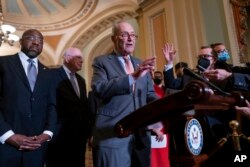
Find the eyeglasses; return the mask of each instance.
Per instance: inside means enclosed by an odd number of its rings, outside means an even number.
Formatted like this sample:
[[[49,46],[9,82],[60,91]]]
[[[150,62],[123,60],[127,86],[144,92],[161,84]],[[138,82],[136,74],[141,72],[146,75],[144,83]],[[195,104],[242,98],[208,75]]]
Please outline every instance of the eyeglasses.
[[[227,52],[229,51],[226,49],[222,49],[224,50],[220,50],[216,51],[216,53]]]
[[[30,41],[35,41],[35,40],[39,43],[43,43],[43,38],[35,36],[24,36],[23,39]]]
[[[213,57],[213,55],[207,54],[201,54],[197,56],[199,57],[208,58]]]
[[[121,33],[121,34],[117,36],[121,39],[128,39],[129,38],[133,40],[139,37],[138,36],[138,35],[131,33],[133,34],[130,34],[126,32],[123,32],[125,33]]]

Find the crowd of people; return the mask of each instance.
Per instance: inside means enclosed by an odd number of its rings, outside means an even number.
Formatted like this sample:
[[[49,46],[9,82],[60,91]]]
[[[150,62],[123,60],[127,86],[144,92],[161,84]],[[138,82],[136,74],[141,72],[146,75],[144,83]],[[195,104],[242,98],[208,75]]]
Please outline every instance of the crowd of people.
[[[45,66],[39,61],[38,57],[42,51],[44,38],[41,32],[35,29],[30,29],[24,32],[20,40],[21,51],[13,55],[0,57],[0,166],[17,167],[43,167],[46,163],[47,167],[65,167],[70,166],[85,167],[84,160],[87,142],[92,147],[94,167],[170,167],[170,147],[171,143],[170,136],[167,131],[167,124],[161,121],[143,128],[139,128],[127,137],[119,138],[113,129],[117,122],[139,108],[168,95],[167,89],[182,90],[193,78],[185,73],[183,69],[188,68],[188,64],[184,62],[173,64],[177,54],[173,45],[168,43],[163,46],[163,54],[166,61],[163,71],[155,71],[156,60],[155,56],[141,61],[133,55],[136,43],[137,35],[132,25],[123,21],[114,24],[111,39],[114,45],[113,52],[98,56],[93,61],[93,74],[91,82],[92,91],[87,93],[85,79],[76,73],[82,69],[84,57],[80,49],[71,47],[66,50],[63,56],[63,63],[60,68],[50,69]],[[217,43],[210,46],[202,46],[199,51],[197,66],[193,71],[226,92],[250,90],[250,76],[249,69],[244,69],[242,73],[237,68],[227,62],[231,56],[223,43]],[[235,117],[235,112],[240,113],[244,117],[250,119],[250,104],[247,99],[244,106],[236,106],[226,115],[204,115],[203,119],[207,124],[210,143],[215,142],[228,133],[228,121]],[[214,155],[208,163],[204,162],[204,166],[216,165],[220,158],[227,159],[226,155],[232,148],[227,148]],[[159,143],[165,141],[165,145],[158,148],[151,145],[151,139]]]

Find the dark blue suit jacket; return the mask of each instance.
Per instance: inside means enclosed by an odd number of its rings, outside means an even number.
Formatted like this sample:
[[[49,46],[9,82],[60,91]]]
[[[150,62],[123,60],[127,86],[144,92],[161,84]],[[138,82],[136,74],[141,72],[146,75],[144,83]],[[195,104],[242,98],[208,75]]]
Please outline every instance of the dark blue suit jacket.
[[[90,116],[88,108],[88,104],[86,92],[86,87],[85,80],[80,75],[76,73],[76,78],[79,86],[80,94],[80,99],[77,95],[63,67],[57,69],[53,69],[56,89],[57,109],[58,120],[57,129],[56,133],[48,148],[48,161],[47,166],[65,166],[84,167],[84,158],[86,147],[86,143],[87,139],[90,135],[91,128],[90,125]],[[70,152],[70,154],[66,153]]]
[[[0,57],[0,137],[9,130],[13,130],[17,134],[22,134],[28,136],[40,135],[44,130],[48,130],[54,132],[56,124],[55,92],[52,87],[52,74],[50,70],[38,62],[38,74],[35,86],[33,92],[32,92],[27,78],[25,72],[18,54],[15,55]],[[43,163],[43,147],[39,150],[28,152],[23,151],[19,151],[6,143],[4,144],[0,144],[0,166],[12,166],[8,163],[22,163],[21,162],[25,165],[25,161],[32,161],[36,162],[37,166]],[[13,162],[6,161],[6,159],[11,158],[8,156],[16,156]]]

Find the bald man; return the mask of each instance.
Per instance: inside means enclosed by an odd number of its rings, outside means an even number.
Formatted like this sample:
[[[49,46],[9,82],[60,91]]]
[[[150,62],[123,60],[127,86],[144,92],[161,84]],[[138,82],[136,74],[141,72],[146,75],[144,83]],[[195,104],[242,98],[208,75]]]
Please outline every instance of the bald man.
[[[63,65],[59,69],[55,69],[56,90],[57,94],[58,128],[53,141],[52,140],[48,148],[48,154],[47,167],[62,167],[66,166],[79,167],[85,167],[84,160],[86,146],[86,142],[90,132],[88,108],[87,104],[86,87],[85,81],[77,72],[81,70],[83,61],[83,56],[81,51],[77,48],[70,48],[65,51],[63,58],[64,58]]]

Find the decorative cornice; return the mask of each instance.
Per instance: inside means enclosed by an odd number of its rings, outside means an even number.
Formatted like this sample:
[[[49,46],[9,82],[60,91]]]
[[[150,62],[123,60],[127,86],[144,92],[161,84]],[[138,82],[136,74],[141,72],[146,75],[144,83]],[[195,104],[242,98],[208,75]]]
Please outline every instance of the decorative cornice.
[[[125,11],[121,12],[106,18],[106,19],[101,20],[101,21],[90,28],[89,29],[89,30],[79,37],[77,41],[72,45],[75,47],[82,48],[85,46],[93,39],[107,29],[107,28],[112,27],[113,23],[117,21],[129,19],[136,17],[137,14],[133,12],[130,11],[124,12]]]
[[[162,0],[138,0],[139,8],[143,10],[145,10],[154,5],[160,2]]]
[[[13,26],[14,26],[19,30],[23,30],[32,28],[37,29],[41,31],[51,31],[63,29],[73,26],[80,22],[84,19],[89,16],[89,15],[95,8],[98,1],[94,0],[87,0],[86,3],[84,3],[80,11],[75,11],[76,13],[71,17],[62,21],[52,23],[44,24],[31,23],[29,24],[23,23],[11,22],[11,19],[8,20],[8,24],[9,23]]]

